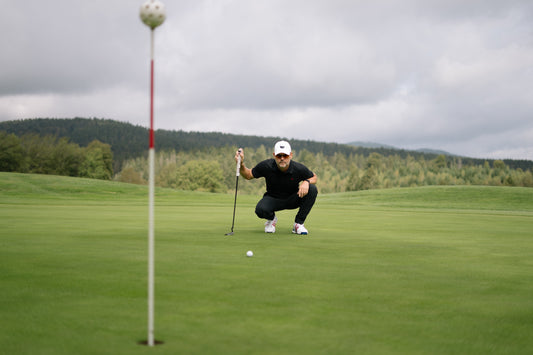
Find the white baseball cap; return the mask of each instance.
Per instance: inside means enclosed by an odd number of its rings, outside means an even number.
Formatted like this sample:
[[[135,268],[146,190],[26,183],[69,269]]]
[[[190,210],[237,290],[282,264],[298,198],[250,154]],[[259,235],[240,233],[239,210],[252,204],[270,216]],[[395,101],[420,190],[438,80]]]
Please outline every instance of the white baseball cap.
[[[275,145],[274,149],[274,153],[275,155],[282,154],[290,155],[291,151],[291,147],[289,143],[286,141],[278,141]]]

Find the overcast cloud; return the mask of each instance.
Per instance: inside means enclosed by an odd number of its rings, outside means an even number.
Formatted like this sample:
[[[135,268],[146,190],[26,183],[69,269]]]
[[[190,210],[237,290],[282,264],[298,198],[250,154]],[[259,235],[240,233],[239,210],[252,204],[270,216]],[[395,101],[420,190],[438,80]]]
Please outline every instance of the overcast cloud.
[[[354,0],[166,0],[167,20],[155,32],[155,122],[156,128],[191,131],[213,131],[345,143],[353,141],[372,141],[409,149],[428,147],[470,157],[533,160],[533,2],[529,0],[433,0],[364,1]],[[1,1],[0,16],[0,120],[46,117],[51,118],[93,117],[113,119],[149,127],[149,78],[150,30],[139,20],[139,8],[143,1],[121,0],[65,1]]]

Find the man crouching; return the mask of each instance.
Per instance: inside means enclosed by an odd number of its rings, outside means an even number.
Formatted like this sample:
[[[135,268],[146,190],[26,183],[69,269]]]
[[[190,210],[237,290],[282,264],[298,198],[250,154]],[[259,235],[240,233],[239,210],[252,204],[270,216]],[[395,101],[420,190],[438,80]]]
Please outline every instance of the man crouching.
[[[300,235],[307,235],[309,231],[305,228],[304,223],[314,204],[318,193],[316,186],[317,176],[304,165],[292,160],[293,155],[290,144],[286,141],[278,141],[274,147],[273,159],[264,160],[251,169],[245,167],[243,149],[237,151],[235,157],[236,161],[241,157],[240,175],[249,180],[264,177],[266,184],[266,192],[256,206],[255,213],[260,218],[266,219],[265,228],[265,233],[275,233],[277,221],[276,211],[288,209],[299,209],[295,217],[292,233]]]

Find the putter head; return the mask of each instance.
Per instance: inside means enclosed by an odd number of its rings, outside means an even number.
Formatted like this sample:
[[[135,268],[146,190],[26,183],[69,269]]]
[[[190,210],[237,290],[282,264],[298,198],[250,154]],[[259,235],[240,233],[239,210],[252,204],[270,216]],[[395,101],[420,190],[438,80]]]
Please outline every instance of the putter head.
[[[230,236],[234,234],[233,230],[232,232],[226,233],[225,236]]]

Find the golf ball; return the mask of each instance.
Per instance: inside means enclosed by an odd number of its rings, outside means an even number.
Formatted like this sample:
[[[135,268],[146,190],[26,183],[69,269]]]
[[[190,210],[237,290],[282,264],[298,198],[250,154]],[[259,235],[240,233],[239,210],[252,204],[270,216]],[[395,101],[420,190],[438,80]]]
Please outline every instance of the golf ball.
[[[253,252],[251,251],[247,251],[246,255],[249,257],[252,257],[253,256]]]

